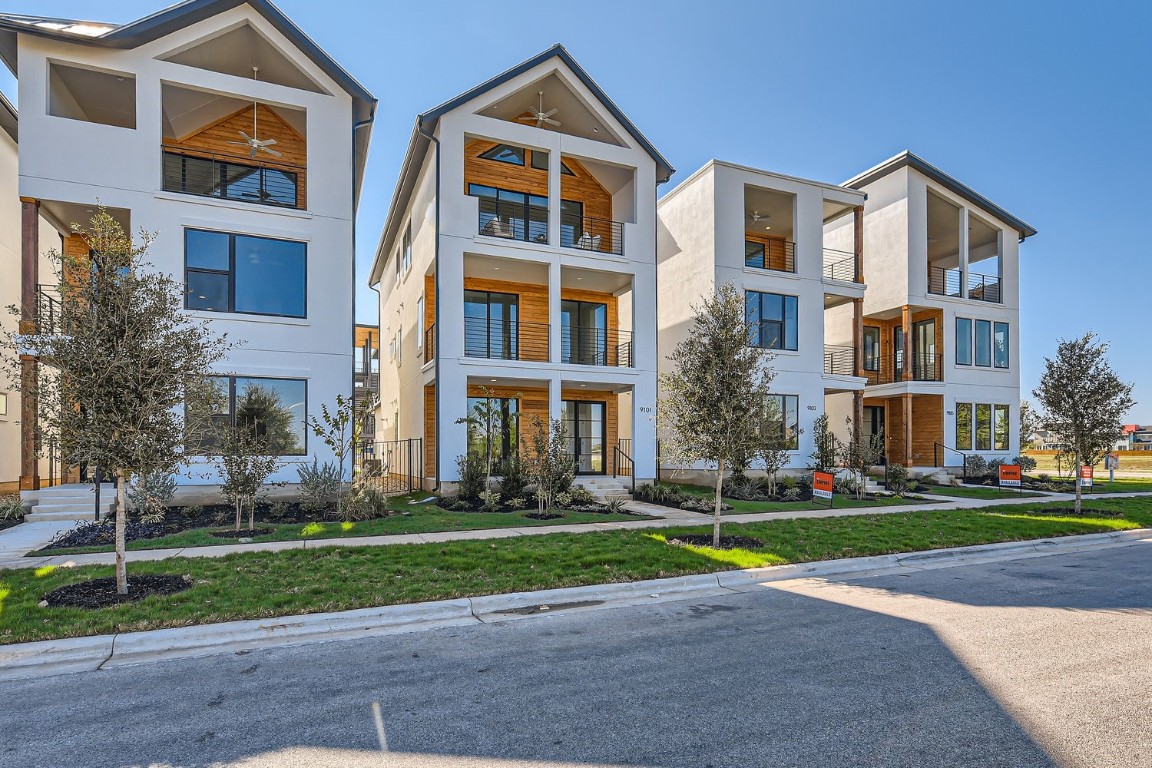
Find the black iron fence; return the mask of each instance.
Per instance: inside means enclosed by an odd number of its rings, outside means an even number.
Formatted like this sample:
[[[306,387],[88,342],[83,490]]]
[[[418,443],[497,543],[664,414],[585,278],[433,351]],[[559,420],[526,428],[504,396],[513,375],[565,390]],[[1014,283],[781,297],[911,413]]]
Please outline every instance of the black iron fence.
[[[935,352],[913,352],[910,376],[903,371],[903,358],[899,355],[895,356],[889,355],[881,357],[879,371],[864,371],[869,379],[869,384],[880,384],[895,383],[903,381],[943,381],[942,360]]]
[[[791,241],[772,239],[765,244],[746,240],[745,265],[754,268],[796,273],[795,257],[795,243]]]
[[[386,493],[395,494],[414,492],[422,489],[423,442],[421,438],[412,438],[403,440],[364,443],[360,449],[358,482]]]
[[[621,222],[561,212],[561,246],[617,255],[624,255],[624,224]]]
[[[855,350],[852,346],[825,345],[824,352],[824,373],[830,375],[851,376],[855,375],[855,365],[856,359]]]
[[[37,334],[54,334],[60,332],[61,296],[58,286],[41,284],[36,287],[36,314]]]
[[[237,156],[202,153],[189,153],[164,150],[163,155],[163,187],[165,191],[219,198],[287,208],[304,208],[300,182],[304,169],[292,164],[268,162]]]
[[[494,359],[548,362],[549,325],[540,323],[525,323],[509,320],[490,319],[478,317],[466,317],[464,338],[465,356]]]
[[[830,280],[836,280],[852,282],[859,282],[859,275],[857,269],[856,257],[854,253],[828,248],[823,248],[823,278]]]

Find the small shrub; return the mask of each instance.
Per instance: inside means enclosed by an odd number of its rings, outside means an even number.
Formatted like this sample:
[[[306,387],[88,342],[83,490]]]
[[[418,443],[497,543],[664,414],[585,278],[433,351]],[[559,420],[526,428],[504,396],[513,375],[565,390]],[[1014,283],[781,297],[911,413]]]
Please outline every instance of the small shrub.
[[[796,477],[791,475],[785,475],[780,479],[779,484],[785,491],[791,489],[798,488],[800,484]]]
[[[618,514],[626,511],[624,507],[625,501],[619,498],[608,499],[604,506],[605,510],[609,513]]]
[[[525,497],[521,496],[509,499],[506,503],[509,508],[514,511],[519,510],[527,509],[529,505]]]
[[[318,465],[318,461],[314,458],[312,464],[299,467],[297,471],[300,483],[301,503],[304,508],[311,511],[322,511],[334,504],[343,484],[342,472],[335,464],[327,462],[323,465]]]
[[[715,508],[715,504],[714,500],[698,498],[689,498],[679,504],[680,509],[697,512],[706,513],[713,513]],[[731,505],[721,502],[721,511],[734,509]]]
[[[459,475],[458,486],[459,495],[467,499],[481,499],[483,494],[488,490],[486,486],[487,480],[486,460],[484,456],[473,453],[467,453],[457,458],[458,471]]]
[[[850,495],[855,496],[857,489],[857,483],[855,479],[850,477],[837,477],[834,482],[834,489],[835,493],[843,495]]]
[[[1017,464],[1020,468],[1022,473],[1030,472],[1036,469],[1037,465],[1036,459],[1030,456],[1018,456],[1013,459],[1013,463]]]
[[[781,500],[788,502],[801,500],[802,492],[798,487],[791,487],[784,490],[781,495]]]
[[[965,459],[965,469],[968,476],[974,478],[979,478],[988,474],[988,463],[982,456],[974,455],[967,455]]]
[[[460,497],[456,497],[447,507],[450,511],[467,511],[471,509],[471,505],[466,501]]]
[[[487,491],[482,494],[482,510],[486,512],[496,512],[501,511],[500,504],[501,494],[497,492]]]
[[[388,496],[378,489],[370,486],[360,487],[347,501],[341,508],[340,519],[344,522],[351,522],[387,516],[390,512],[388,505],[389,501]]]
[[[598,503],[593,493],[583,488],[577,487],[573,487],[567,491],[570,500],[570,504],[580,506],[593,505]]]
[[[896,495],[901,496],[909,491],[909,478],[907,468],[901,464],[892,464],[888,466],[887,479],[887,490]]]
[[[181,515],[187,518],[192,519],[200,516],[203,512],[203,506],[194,504],[185,506],[181,510]]]
[[[1051,481],[1051,475],[1048,473],[1038,473],[1037,480],[1042,483],[1049,484]]]
[[[501,466],[502,474],[500,482],[500,492],[506,498],[519,498],[525,496],[525,491],[528,482],[525,474],[523,462],[518,453],[512,451]]]
[[[155,472],[137,479],[126,491],[133,510],[142,522],[157,523],[162,522],[168,506],[174,496],[177,484],[175,477],[167,473]]]
[[[764,497],[759,488],[758,483],[745,476],[742,475],[738,476],[734,476],[722,487],[722,495],[731,498],[739,500],[752,501],[760,500]]]
[[[290,506],[287,501],[280,500],[272,501],[269,505],[268,516],[272,519],[280,519],[286,516],[290,510]]]
[[[9,494],[11,495],[0,496],[0,519],[6,520],[13,519],[20,519],[24,517],[26,511],[22,504],[19,494]]]
[[[1003,457],[996,457],[991,459],[987,463],[987,471],[989,476],[996,478],[999,476],[999,467],[1007,462]]]
[[[572,494],[567,491],[563,491],[556,494],[554,498],[555,504],[557,507],[566,508],[572,504]]]

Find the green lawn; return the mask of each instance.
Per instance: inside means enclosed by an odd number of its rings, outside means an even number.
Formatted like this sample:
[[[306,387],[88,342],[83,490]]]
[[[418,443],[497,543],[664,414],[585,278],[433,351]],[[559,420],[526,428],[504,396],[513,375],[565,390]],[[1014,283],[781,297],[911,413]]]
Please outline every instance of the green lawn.
[[[442,509],[431,503],[397,507],[408,514],[351,523],[328,521],[294,524],[257,523],[257,527],[273,528],[271,533],[251,538],[254,542],[310,540],[397,534],[405,534],[515,527],[528,527],[636,520],[637,515],[567,511],[563,518],[536,520],[526,516],[531,510],[519,512],[454,512]],[[213,546],[237,543],[235,538],[213,536],[213,532],[232,529],[230,525],[191,529],[166,536],[129,542],[126,549],[137,550]],[[39,557],[112,551],[113,546],[97,546],[47,550],[31,553],[27,556]]]
[[[726,515],[743,514],[753,514],[784,511],[825,509],[829,507],[828,501],[820,499],[792,502],[746,501],[724,497],[724,502],[734,507],[721,513]],[[870,500],[859,500],[836,493],[833,503],[833,508],[864,508],[869,507],[932,503],[925,499],[911,499],[892,497],[880,497]],[[673,485],[680,490],[693,496],[711,501],[714,497],[714,489],[696,485],[664,483],[667,485]]]
[[[752,550],[713,551],[708,549],[668,546],[663,539],[683,533],[708,533],[708,526],[642,531],[566,534],[388,547],[341,547],[233,554],[220,558],[181,558],[129,565],[129,573],[189,574],[195,585],[181,594],[98,610],[36,607],[46,592],[63,585],[114,573],[110,566],[0,570],[0,643],[151,629],[528,590],[637,580],[767,565],[1129,529],[1152,525],[1152,499],[1131,498],[1091,501],[1092,508],[1112,511],[1116,516],[1065,517],[1048,511],[1067,504],[1029,504],[991,508],[727,524],[726,530],[761,539],[765,546]]]
[[[1040,497],[1044,494],[1026,491],[1022,492],[1010,489],[1000,489],[995,487],[973,486],[958,487],[952,486],[928,486],[926,490],[920,492],[933,495],[961,498],[986,499],[1004,499],[1019,498]]]

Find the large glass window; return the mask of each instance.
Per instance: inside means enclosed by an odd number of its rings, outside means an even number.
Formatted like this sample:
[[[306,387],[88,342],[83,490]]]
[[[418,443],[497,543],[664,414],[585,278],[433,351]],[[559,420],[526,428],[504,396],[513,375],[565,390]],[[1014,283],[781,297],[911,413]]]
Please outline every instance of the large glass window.
[[[548,197],[535,195],[478,184],[469,184],[468,194],[479,198],[479,230],[482,235],[542,243],[547,243]]]
[[[956,357],[955,361],[957,365],[973,365],[973,351],[972,346],[973,342],[972,319],[957,317],[955,321],[955,343]]]
[[[495,474],[503,474],[502,468],[507,459],[518,450],[519,402],[516,398],[502,398],[468,397],[468,449],[470,453],[483,456],[487,456],[489,435],[493,441],[492,454]]]
[[[745,262],[746,266],[763,269],[765,266],[765,246],[763,242],[745,241]]]
[[[991,357],[991,322],[986,320],[975,320],[975,363],[977,366],[988,367],[992,366]]]
[[[976,431],[975,433],[976,441],[975,449],[978,451],[987,451],[992,449],[992,406],[988,404],[975,404],[976,422]]]
[[[1009,354],[1009,327],[1008,323],[1000,322],[994,323],[993,345],[994,365],[997,368],[1008,368],[1010,359]]]
[[[605,472],[606,464],[606,402],[574,401],[563,401],[564,412],[563,419],[569,455],[575,459],[577,474],[601,474]]]
[[[779,416],[778,430],[780,435],[784,436],[786,448],[792,450],[798,450],[799,420],[799,414],[798,395],[772,394],[768,396],[773,413]]]
[[[518,295],[465,289],[465,340],[465,356],[473,357],[519,360]]]
[[[306,243],[201,230],[187,229],[185,233],[185,248],[186,308],[202,310],[269,315],[301,318],[306,316]]]
[[[242,430],[261,441],[270,455],[306,455],[307,380],[233,376],[213,376],[208,378],[212,393],[207,410],[185,407],[186,448],[193,454],[210,455],[217,449],[222,431],[233,428]]]
[[[746,321],[748,325],[749,341],[750,346],[797,351],[797,322],[798,312],[797,297],[778,294],[746,291]]]
[[[590,224],[585,222],[582,202],[569,200],[561,200],[560,226],[561,230],[561,246],[597,250],[599,246],[600,236],[595,236],[597,241],[593,245],[591,233],[585,238],[585,232]]]
[[[1005,451],[1009,450],[1009,405],[994,405],[994,449],[998,451]]]
[[[572,300],[562,300],[561,305],[562,329],[562,362],[591,365],[606,365],[608,337],[607,322],[607,305],[603,303]]]
[[[956,449],[963,451],[971,450],[973,443],[973,403],[957,403],[955,407],[955,415],[956,437],[955,445]]]
[[[878,371],[880,361],[881,331],[880,327],[868,326],[863,327],[863,369],[866,371]]]

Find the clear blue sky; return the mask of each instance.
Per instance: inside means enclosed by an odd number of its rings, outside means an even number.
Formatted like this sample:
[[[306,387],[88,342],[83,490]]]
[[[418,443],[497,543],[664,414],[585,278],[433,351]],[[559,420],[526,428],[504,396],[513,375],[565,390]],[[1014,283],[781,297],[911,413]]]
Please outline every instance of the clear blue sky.
[[[279,7],[380,99],[359,217],[358,273],[365,279],[415,115],[558,42],[562,42],[679,171],[665,191],[712,157],[829,182],[841,181],[907,147],[1040,229],[1022,248],[1022,328],[1016,333],[1023,360],[1022,391],[1030,392],[1058,339],[1094,330],[1112,343],[1111,362],[1121,375],[1137,384],[1133,421],[1152,422],[1152,362],[1146,292],[1152,287],[1151,206],[1143,193],[1152,171],[1152,10],[1144,3],[967,2],[707,2],[586,0],[578,5],[507,0],[498,3],[278,0]],[[4,11],[125,22],[160,9],[166,0],[122,0],[98,5],[84,0],[10,0]],[[360,318],[375,320],[375,295],[364,286],[357,296]]]

